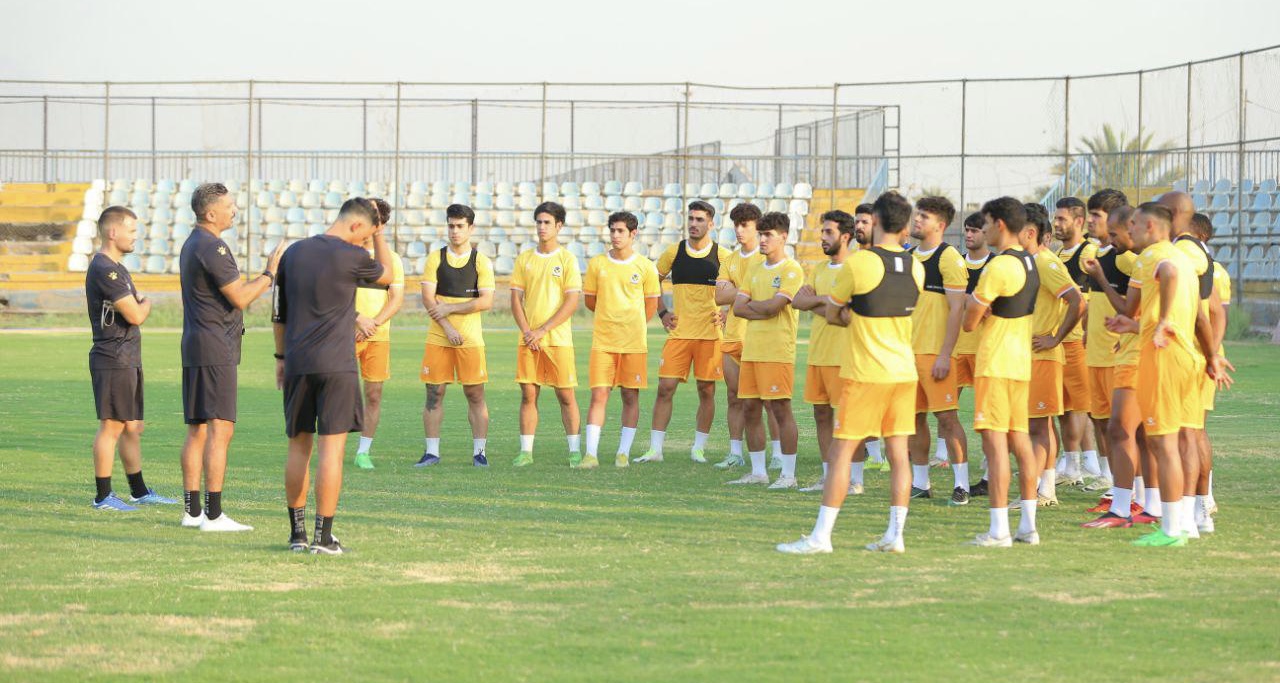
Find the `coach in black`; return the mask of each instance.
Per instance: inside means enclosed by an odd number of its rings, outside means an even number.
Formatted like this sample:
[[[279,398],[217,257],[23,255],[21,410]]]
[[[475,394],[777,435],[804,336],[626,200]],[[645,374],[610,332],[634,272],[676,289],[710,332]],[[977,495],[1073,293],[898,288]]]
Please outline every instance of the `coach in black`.
[[[97,493],[92,504],[96,510],[132,511],[139,504],[176,504],[174,500],[160,496],[146,486],[141,469],[141,438],[144,417],[140,327],[151,312],[151,302],[137,292],[129,272],[121,262],[124,255],[133,252],[137,234],[136,215],[126,207],[112,206],[103,211],[97,225],[101,249],[92,259],[86,272],[85,289],[93,343],[89,355],[89,367],[99,426],[92,446]],[[111,479],[113,461],[118,450],[130,487],[130,506],[113,493]]]
[[[296,551],[308,550],[305,514],[313,436],[318,433],[319,459],[316,478],[316,522],[310,550],[314,554],[341,554],[343,549],[331,531],[341,488],[343,460],[348,433],[362,430],[363,413],[354,338],[356,322],[355,296],[358,285],[389,285],[393,279],[393,256],[383,236],[377,209],[369,200],[356,197],[343,204],[336,221],[326,233],[296,242],[286,251],[279,270],[273,311],[277,384],[283,391],[286,434],[289,440],[286,470],[286,496],[291,525],[290,548]],[[375,261],[362,245],[373,236]]]
[[[237,213],[234,199],[223,184],[206,182],[193,191],[190,205],[198,223],[183,245],[180,256],[181,296],[184,310],[181,348],[183,409],[188,431],[181,453],[185,510],[181,526],[197,527],[204,531],[247,531],[253,528],[236,522],[222,512],[222,493],[228,449],[234,431],[236,416],[237,370],[240,361],[244,310],[271,286],[283,251],[283,241],[270,256],[266,270],[253,280],[243,280],[231,249],[219,236],[235,224]],[[199,497],[202,473],[206,494],[203,511]]]

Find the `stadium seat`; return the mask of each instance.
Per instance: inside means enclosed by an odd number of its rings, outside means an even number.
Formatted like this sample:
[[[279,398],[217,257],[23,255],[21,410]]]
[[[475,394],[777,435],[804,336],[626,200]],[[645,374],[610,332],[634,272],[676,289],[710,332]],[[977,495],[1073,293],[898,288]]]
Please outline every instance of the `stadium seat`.
[[[1256,211],[1269,211],[1272,207],[1272,197],[1269,193],[1260,191],[1255,195],[1251,206],[1251,210]]]
[[[91,220],[82,220],[77,223],[76,231],[74,235],[75,238],[88,238],[92,240],[96,235],[96,223]]]
[[[604,198],[604,210],[611,212],[622,211],[626,201],[638,198],[627,197],[625,198],[620,195],[610,195],[605,197]]]
[[[493,196],[486,194],[482,195],[478,194],[475,198],[471,205],[473,209],[490,209],[494,207]]]
[[[470,194],[466,192],[454,192],[449,197],[449,204],[457,204],[470,205],[472,202],[472,198]]]
[[[1212,193],[1217,194],[1221,194],[1231,192],[1233,185],[1229,179],[1223,178],[1219,178],[1212,189]]]
[[[285,235],[288,239],[299,239],[308,237],[307,227],[305,223],[299,222],[291,222],[286,225]]]
[[[1193,203],[1197,209],[1202,211],[1207,209],[1210,203],[1209,195],[1202,193],[1194,193],[1192,196]]]
[[[487,181],[482,181],[475,183],[474,192],[477,196],[484,195],[492,196],[494,193],[494,188],[492,183]]]
[[[73,253],[85,255],[92,255],[94,251],[94,246],[93,239],[89,237],[77,237],[73,239],[72,249]]]
[[[122,259],[121,262],[130,272],[140,272],[142,269],[142,263],[139,255],[135,253],[126,254]]]
[[[681,196],[681,186],[677,183],[669,183],[664,186],[663,196],[667,198],[675,198],[678,200]]]
[[[809,204],[807,201],[800,199],[794,199],[789,202],[788,211],[803,216],[808,214],[809,210]]]
[[[730,199],[737,196],[738,192],[738,185],[735,183],[724,183],[719,186],[719,190],[717,196],[722,199]]]
[[[264,190],[256,192],[256,194],[251,191],[253,206],[254,205],[261,209],[266,209],[275,205],[275,200],[274,193]]]
[[[494,208],[501,210],[513,210],[516,206],[515,198],[510,195],[498,195],[494,202]]]
[[[122,206],[128,204],[129,200],[129,195],[127,191],[122,189],[113,189],[108,197],[107,204],[111,206]]]
[[[276,198],[276,205],[282,208],[290,208],[298,206],[298,196],[293,192],[286,189],[278,194]]]
[[[599,183],[592,181],[588,181],[581,184],[581,194],[585,196],[601,195],[601,187]]]
[[[1239,184],[1239,190],[1245,194],[1252,194],[1255,190],[1255,183],[1253,179],[1249,178],[1243,178]]]
[[[566,198],[580,196],[583,194],[578,183],[573,181],[567,181],[560,184],[558,193]]]
[[[514,258],[518,253],[516,246],[513,242],[507,241],[498,243],[498,257]]]
[[[341,207],[345,200],[339,192],[334,190],[330,190],[325,193],[323,201],[324,208],[329,209],[338,209]]]
[[[283,210],[278,207],[271,206],[265,210],[264,217],[267,222],[285,222],[285,214]]]
[[[149,192],[151,185],[150,180],[143,178],[137,178],[132,181],[130,188],[135,192]]]
[[[671,213],[683,213],[684,207],[679,197],[671,197],[663,201],[663,211]]]
[[[144,189],[140,189],[138,190],[134,190],[130,196],[129,201],[130,205],[135,207],[150,206],[150,193]]]
[[[566,195],[560,199],[560,203],[567,209],[579,209],[583,208],[582,203],[582,197],[575,195]],[[549,199],[548,199],[548,201],[554,201]]]
[[[600,195],[596,194],[597,195],[585,195],[583,203],[583,208],[590,210],[604,210],[605,208],[604,200]]]
[[[517,184],[517,194],[523,197],[525,196],[536,197],[537,193],[537,186],[534,182],[524,181]]]
[[[277,222],[268,222],[264,227],[261,234],[267,237],[283,237],[285,234],[284,224]]]
[[[281,179],[272,179],[268,181],[266,186],[273,194],[285,191],[287,186],[285,181]]]
[[[68,257],[67,268],[69,272],[86,272],[89,264],[89,259],[86,254],[73,253]]]
[[[1192,191],[1196,193],[1200,193],[1204,194],[1209,192],[1211,185],[1207,179],[1199,179],[1194,183]]]
[[[762,209],[762,212],[786,212],[788,208],[788,201],[784,199],[776,198],[774,199],[768,200],[766,209]]]
[[[1277,192],[1278,186],[1277,179],[1273,178],[1268,178],[1263,180],[1262,180],[1259,186],[1259,191],[1275,194]]]
[[[505,276],[510,276],[514,269],[514,260],[512,257],[504,256],[500,256],[494,260],[494,266],[495,274]]]
[[[1271,216],[1269,212],[1262,211],[1253,214],[1249,227],[1250,234],[1257,235],[1263,235],[1267,233],[1271,226]],[[1280,218],[1280,213],[1277,217]]]
[[[663,217],[662,228],[668,230],[679,230],[682,226],[682,214],[678,213],[662,213]]]
[[[175,223],[190,225],[194,225],[196,221],[194,213],[189,206],[180,207],[175,217]]]
[[[536,227],[535,218],[532,213],[522,212],[517,217],[516,222],[519,227],[530,228]]]
[[[193,179],[184,179],[178,183],[178,191],[184,193],[191,194],[198,187],[198,183]]]
[[[736,195],[738,198],[747,199],[753,198],[756,196],[757,188],[755,184],[751,183],[743,183],[738,186],[738,190]]]
[[[585,252],[584,245],[578,241],[575,241],[568,243],[567,248],[570,253],[579,258],[585,256]]]
[[[161,207],[167,208],[171,205],[172,197],[170,192],[158,190],[150,195],[150,200],[149,204],[152,208]]]
[[[720,228],[718,233],[717,242],[723,245],[730,245],[736,243],[736,235],[734,229],[731,227]]]
[[[144,271],[149,274],[154,273],[164,273],[167,265],[165,258],[161,255],[152,255],[146,259]]]
[[[294,206],[296,207],[289,208],[285,215],[285,220],[288,222],[294,222],[301,223],[306,221],[306,211],[300,207]]]
[[[1209,208],[1213,211],[1219,211],[1234,208],[1235,203],[1235,199],[1234,195],[1220,194],[1214,194],[1212,198],[1211,204]]]
[[[779,183],[775,185],[772,197],[782,199],[791,199],[793,192],[793,188],[791,184],[787,183]]]
[[[609,247],[604,242],[596,241],[587,246],[587,255],[588,259],[593,258],[608,251]]]
[[[802,182],[795,184],[791,197],[798,199],[808,199],[812,198],[813,194],[812,186],[806,182]]]
[[[647,212],[654,211],[662,211],[664,204],[662,199],[655,196],[642,198],[633,198],[639,202],[634,209],[628,208],[625,210],[642,210]]]
[[[497,256],[497,250],[494,242],[483,240],[476,244],[477,251],[482,254],[492,259]]]
[[[606,225],[608,216],[604,211],[600,210],[586,212],[586,225],[593,227],[607,227]]]
[[[341,181],[335,180],[330,180],[327,185],[327,191],[330,192],[345,193],[346,189],[346,184]]]
[[[644,223],[645,227],[662,229],[664,222],[664,215],[659,212],[651,212],[644,215]]]
[[[153,222],[168,223],[174,223],[174,217],[172,212],[168,206],[161,206],[154,209],[151,214]]]
[[[153,222],[146,230],[145,234],[148,239],[162,239],[167,237],[170,232],[166,224]],[[141,229],[143,226],[139,226]]]
[[[717,196],[720,187],[715,183],[703,183],[697,192],[697,196],[704,199],[710,199]]]
[[[605,182],[602,193],[607,196],[619,196],[623,194],[623,187],[622,183],[616,180],[610,180]]]
[[[429,207],[433,209],[445,209],[450,205],[449,196],[448,194],[440,193],[432,191],[428,203]]]
[[[496,211],[494,224],[503,227],[514,227],[516,224],[515,211]]]

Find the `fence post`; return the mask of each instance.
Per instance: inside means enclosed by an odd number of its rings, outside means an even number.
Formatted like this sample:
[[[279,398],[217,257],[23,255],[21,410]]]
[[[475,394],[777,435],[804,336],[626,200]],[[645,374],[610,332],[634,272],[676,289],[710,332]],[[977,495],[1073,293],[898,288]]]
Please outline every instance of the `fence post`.
[[[264,168],[264,155],[263,151],[264,147],[264,123],[265,113],[263,100],[259,97],[257,100],[257,134],[258,143],[257,146],[258,154],[257,158],[258,174],[261,177],[265,177]]]
[[[42,180],[47,183],[51,181],[49,168],[48,129],[48,95],[42,97],[43,102],[42,125]],[[107,179],[104,178],[104,186]]]
[[[1142,194],[1144,182],[1143,172],[1144,160],[1144,145],[1143,106],[1144,102],[1143,71],[1139,69],[1137,73],[1138,81],[1138,98],[1137,115],[1138,119],[1137,162],[1135,169],[1135,182],[1138,203],[1144,202]]]
[[[1070,173],[1071,169],[1070,148],[1070,87],[1071,77],[1067,75],[1064,79],[1064,128],[1063,151],[1063,196],[1073,196],[1070,185]]]
[[[541,127],[539,161],[539,175],[538,182],[539,190],[538,194],[541,201],[545,201],[546,197],[543,194],[542,186],[545,181],[547,112],[547,84],[544,80],[541,85]]]
[[[396,81],[394,157],[393,166],[393,205],[397,211],[392,212],[395,219],[393,225],[393,241],[398,244],[398,236],[402,204],[401,179],[400,171],[401,163],[401,141],[402,81]]]
[[[959,207],[961,215],[967,215],[966,203],[966,176],[967,154],[967,79],[961,79],[961,113],[960,120],[961,124],[960,135],[960,200]]]
[[[575,118],[576,114],[574,101],[570,99],[569,106],[569,150],[570,158],[569,169],[575,168],[575,154],[576,150],[575,131]]]
[[[156,141],[157,137],[156,128],[156,99],[154,96],[150,98],[150,119],[151,163],[151,176],[153,183],[158,179],[157,170],[157,145]]]
[[[1184,177],[1187,187],[1187,191],[1190,192],[1192,188],[1191,179],[1191,151],[1192,119],[1191,106],[1192,108],[1192,89],[1193,81],[1192,74],[1193,66],[1192,62],[1187,62],[1187,68],[1186,91],[1186,144]]]
[[[1238,266],[1237,275],[1239,282],[1237,298],[1240,306],[1244,304],[1246,299],[1246,285],[1244,275],[1243,235],[1245,227],[1245,221],[1243,217],[1242,192],[1242,183],[1244,171],[1244,144],[1246,132],[1245,105],[1245,87],[1244,52],[1238,54],[1238,134],[1237,149],[1236,210],[1235,214],[1237,218],[1236,237],[1236,259]]]
[[[775,165],[773,182],[775,184],[781,181],[782,167],[782,162],[781,158],[782,152],[783,109],[783,104],[778,105],[777,125],[775,133]]]
[[[362,110],[362,154],[361,158],[362,162],[362,175],[367,180],[369,178],[368,169],[367,110],[367,98],[362,98],[361,102]]]
[[[686,188],[689,183],[689,158],[690,148],[689,111],[691,92],[691,84],[686,81],[684,93],[684,141],[679,150],[682,154],[681,190],[682,206],[682,212],[686,212],[688,201],[686,194]]]
[[[110,180],[109,165],[109,136],[110,114],[110,94],[111,86],[110,82],[104,82],[104,130],[103,153],[103,175],[104,183]]]
[[[471,102],[471,181],[473,184],[477,181],[478,173],[477,169],[478,165],[478,99],[473,98]]]
[[[838,163],[837,158],[837,147],[838,137],[837,133],[838,125],[838,99],[839,83],[833,84],[832,115],[831,148],[831,160],[830,197],[829,208],[833,211],[836,207],[837,167]]]
[[[247,113],[247,134],[246,157],[246,197],[245,218],[246,270],[253,271],[252,257],[254,253],[253,248],[252,214],[253,208],[256,204],[256,198],[252,190],[253,169],[252,164],[253,134],[253,104],[254,82],[251,78],[248,82]],[[249,273],[245,273],[246,278],[250,277]]]

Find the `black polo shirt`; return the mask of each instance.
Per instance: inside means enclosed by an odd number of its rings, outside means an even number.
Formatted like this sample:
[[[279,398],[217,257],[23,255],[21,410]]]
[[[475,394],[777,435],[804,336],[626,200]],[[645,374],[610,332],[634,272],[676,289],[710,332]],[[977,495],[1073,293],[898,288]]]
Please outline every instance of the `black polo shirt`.
[[[183,367],[238,365],[241,357],[241,344],[244,328],[242,311],[223,295],[220,288],[240,277],[240,272],[230,247],[219,237],[204,228],[197,226],[184,242],[179,258],[180,266],[181,298],[184,310],[181,349]]]
[[[86,274],[85,287],[89,320],[91,325],[93,342],[89,355],[89,366],[91,370],[141,367],[141,344],[139,327],[131,324],[113,308],[113,303],[129,296],[137,297],[137,290],[126,267],[101,253],[96,253],[90,263]]]

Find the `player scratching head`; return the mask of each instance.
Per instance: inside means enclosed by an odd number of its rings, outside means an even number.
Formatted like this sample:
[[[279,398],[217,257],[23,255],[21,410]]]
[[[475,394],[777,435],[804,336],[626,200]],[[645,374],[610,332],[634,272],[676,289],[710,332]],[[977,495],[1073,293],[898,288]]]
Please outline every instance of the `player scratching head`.
[[[715,208],[705,201],[695,200],[689,204],[687,216],[687,229],[689,242],[695,250],[701,250],[706,245],[715,215]]]
[[[346,201],[340,209],[336,220],[326,233],[354,245],[361,245],[371,238],[380,228],[378,208],[371,200],[361,197],[355,197]]]
[[[137,215],[128,208],[120,206],[111,206],[104,210],[97,221],[97,230],[102,252],[117,261],[122,255],[134,252],[137,239]]]
[[[389,223],[391,215],[391,208],[388,202],[381,198],[366,198],[374,207],[376,211],[376,215],[375,219],[377,226],[384,226]],[[362,243],[366,248],[373,249],[373,235],[371,231],[369,235]]]
[[[608,227],[611,250],[610,256],[617,260],[628,260],[634,252],[634,243],[639,225],[637,217],[630,212],[617,212],[610,215],[608,219]]]
[[[469,206],[458,204],[451,204],[446,208],[447,230],[447,238],[450,246],[457,254],[470,246],[470,240],[474,230],[475,213]]]
[[[760,250],[769,264],[775,264],[785,260],[787,256],[785,247],[790,228],[790,221],[786,214],[779,212],[770,212],[764,214],[759,221],[757,229]]]
[[[534,209],[535,228],[538,241],[538,251],[545,253],[552,253],[559,248],[558,237],[566,218],[566,210],[561,204],[554,202],[543,202]]]
[[[988,246],[998,252],[1021,246],[1021,241],[1027,222],[1027,214],[1024,205],[1014,198],[1006,196],[988,201],[982,206],[981,211],[984,221],[984,230]]]
[[[1107,216],[1107,235],[1111,245],[1120,253],[1131,251],[1135,249],[1131,231],[1135,210],[1126,204],[1115,207]]]

